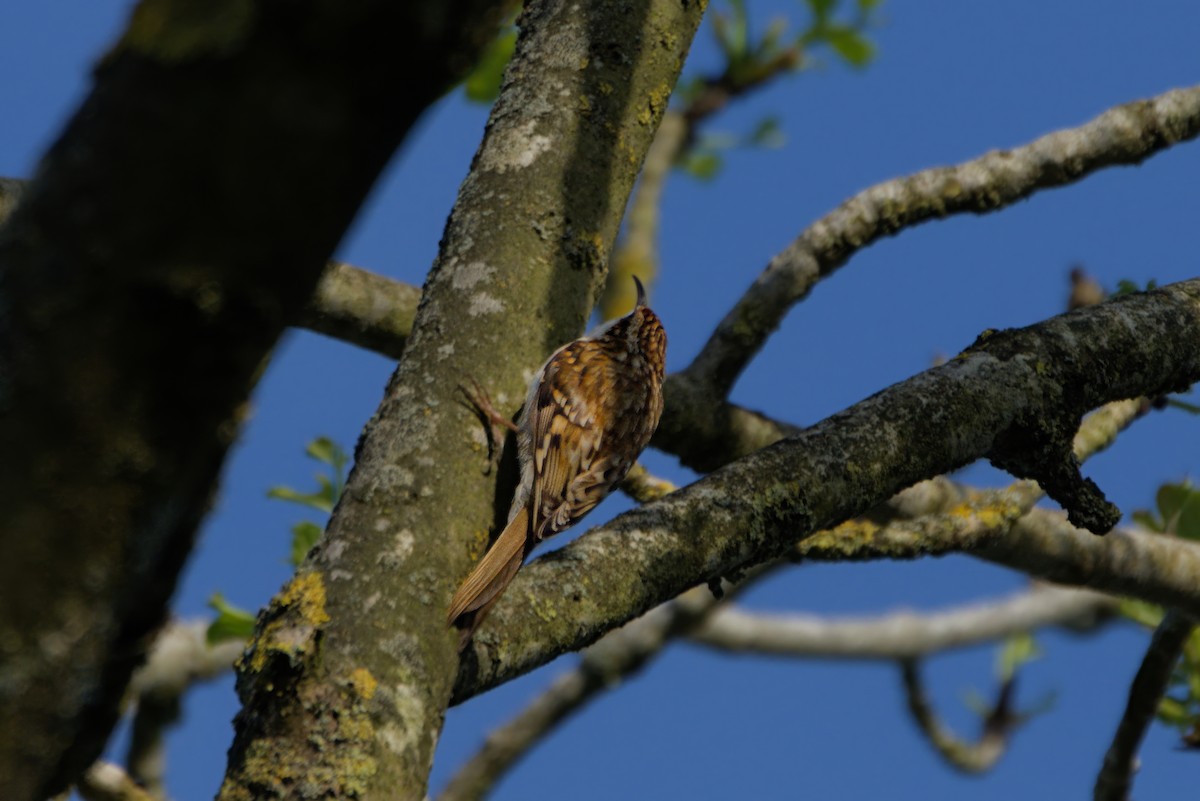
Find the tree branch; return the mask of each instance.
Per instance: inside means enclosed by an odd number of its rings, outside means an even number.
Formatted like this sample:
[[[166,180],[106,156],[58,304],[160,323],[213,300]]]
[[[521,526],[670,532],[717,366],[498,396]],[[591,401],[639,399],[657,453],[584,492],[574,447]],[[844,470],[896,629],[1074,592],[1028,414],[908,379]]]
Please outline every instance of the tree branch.
[[[921,732],[950,766],[967,773],[982,773],[992,768],[1006,750],[1008,737],[1017,722],[1009,709],[1013,685],[1011,680],[1002,684],[998,699],[992,712],[985,720],[979,740],[973,743],[961,739],[940,720],[924,690],[917,661],[907,659],[900,662],[904,690],[908,709]]]
[[[656,0],[580,3],[534,0],[523,7],[516,46],[482,144],[452,212],[401,361],[382,404],[360,438],[355,467],[327,531],[298,573],[264,613],[239,671],[238,690],[244,704],[220,797],[225,801],[284,797],[302,785],[310,795],[421,799],[455,673],[457,633],[447,628],[443,612],[452,592],[506,512],[516,474],[511,462],[489,471],[485,443],[476,417],[456,402],[456,386],[469,374],[488,387],[501,409],[516,407],[530,372],[559,344],[578,335],[591,311],[628,196],[702,13],[702,4]]]
[[[296,3],[245,2],[184,9],[178,4],[139,4],[123,36],[96,67],[93,91],[41,162],[35,179],[0,233],[0,407],[0,504],[5,510],[5,557],[0,566],[0,797],[17,801],[48,798],[70,784],[96,759],[112,727],[126,683],[165,614],[167,604],[264,358],[312,294],[320,272],[373,182],[419,114],[461,75],[497,29],[504,2],[469,0],[396,4],[374,0],[342,6],[303,0]],[[396,31],[406,31],[406,46],[396,47]]]
[[[1094,788],[1094,801],[1127,801],[1136,767],[1136,754],[1147,729],[1152,721],[1167,687],[1173,669],[1195,625],[1194,619],[1175,610],[1169,609],[1153,635],[1147,652],[1130,688],[1128,702],[1109,749],[1106,754]]]
[[[702,627],[697,639],[703,640],[712,629],[704,624],[714,617],[708,610],[726,610],[715,593],[706,587],[697,587],[609,634],[586,651],[583,665],[560,678],[515,718],[491,734],[482,749],[452,778],[439,801],[461,801],[483,797],[523,756],[563,721],[607,688],[643,669],[672,638]],[[1042,586],[1007,602],[951,615],[922,617],[916,640],[936,649],[967,643],[973,635],[983,634],[998,637],[1052,623],[1080,628],[1093,626],[1107,616],[1115,602],[1104,595]],[[873,510],[871,520],[877,523],[935,513],[963,502],[964,492],[943,477],[918,483]],[[1086,418],[1075,439],[1077,455],[1082,461],[1111,443],[1119,430],[1137,416],[1142,404],[1135,402],[1112,403]],[[636,466],[631,476],[640,489],[630,493],[644,503],[662,497],[659,486],[644,487]],[[740,592],[784,561],[753,570],[729,590]],[[845,639],[827,630],[841,630],[840,623],[827,626],[826,638],[842,645]],[[875,639],[871,631],[852,640],[871,642]],[[1037,492],[1025,492],[1029,507],[1036,501]],[[904,655],[903,646],[888,656]]]
[[[997,334],[945,364],[892,387],[784,441],[733,464],[668,497],[621,516],[525,568],[479,632],[461,667],[454,698],[459,701],[592,641],[604,632],[691,586],[775,558],[812,533],[856,515],[913,482],[957,468],[986,453],[1023,419],[1066,420],[1061,403],[1072,405],[1075,427],[1083,410],[1117,399],[1181,389],[1200,377],[1200,283],[1199,279],[1062,315],[1035,326]],[[987,558],[1008,558],[1036,575],[1048,572],[1091,586],[1199,608],[1200,560],[1173,543],[1176,560],[1160,573],[1132,569],[1127,560],[1113,559],[1110,573],[1076,569],[1064,563],[1073,554],[1029,536],[1028,552],[1016,552],[1007,540],[976,545]],[[951,530],[912,531],[903,544],[909,556],[965,549],[985,539],[986,527],[964,534]],[[1087,543],[1094,549],[1130,542],[1123,532]],[[1160,545],[1142,539],[1125,556],[1143,558]],[[1012,499],[1013,520],[1020,516],[1018,499]],[[1004,522],[1003,509],[990,522]]]
[[[421,289],[345,263],[330,262],[321,276],[315,293],[294,324],[398,360],[412,328]],[[684,374],[668,375],[665,386],[666,412],[652,443],[658,449],[679,456],[684,465],[705,473],[799,431],[799,427],[696,391]],[[24,181],[0,178],[0,225],[23,191]],[[643,233],[642,241],[651,235]]]
[[[1115,598],[1088,590],[1041,586],[1031,588],[1004,600],[977,603],[938,613],[895,612],[867,618],[832,619],[814,615],[767,615],[725,606],[713,613],[689,637],[694,641],[722,650],[837,659],[895,660],[913,659],[945,650],[989,642],[1047,626],[1090,627],[1110,617],[1117,607]]]
[[[165,751],[163,739],[166,730],[178,720],[182,695],[195,683],[212,679],[232,670],[234,662],[245,648],[245,642],[238,640],[228,640],[211,646],[207,640],[208,622],[203,620],[187,621],[171,621],[157,636],[145,664],[135,672],[130,682],[129,695],[137,706],[125,763],[133,781],[156,798],[165,797]]]
[[[374,351],[394,359],[399,359],[412,328],[421,292],[420,288],[339,262],[330,262],[321,276],[314,294],[295,322],[298,326]]]
[[[807,228],[787,249],[777,255],[721,322],[707,343],[685,373],[707,394],[722,399],[792,305],[805,297],[816,283],[843,265],[852,254],[880,239],[926,221],[961,213],[986,213],[1001,209],[1044,189],[1071,184],[1102,168],[1139,163],[1152,155],[1200,134],[1200,87],[1192,87],[1112,108],[1080,127],[1059,131],[1012,150],[994,151],[956,166],[934,168],[868,188]]]

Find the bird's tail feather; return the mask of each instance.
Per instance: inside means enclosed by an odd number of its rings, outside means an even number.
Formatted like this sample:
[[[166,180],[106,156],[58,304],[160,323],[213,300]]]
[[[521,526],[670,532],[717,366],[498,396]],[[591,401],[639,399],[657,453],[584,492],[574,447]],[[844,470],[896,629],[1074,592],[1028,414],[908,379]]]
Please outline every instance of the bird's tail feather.
[[[449,624],[453,624],[465,615],[476,613],[470,622],[470,629],[474,629],[516,574],[524,559],[528,525],[528,509],[522,509],[508,524],[500,536],[478,563],[453,596],[447,615]]]

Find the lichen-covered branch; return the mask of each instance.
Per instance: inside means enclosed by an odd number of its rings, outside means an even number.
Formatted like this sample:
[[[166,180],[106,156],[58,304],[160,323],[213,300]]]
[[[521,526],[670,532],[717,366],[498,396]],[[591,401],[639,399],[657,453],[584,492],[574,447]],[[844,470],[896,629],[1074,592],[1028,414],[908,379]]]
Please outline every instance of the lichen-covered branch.
[[[1094,786],[1094,801],[1128,801],[1136,764],[1137,751],[1165,693],[1174,667],[1195,625],[1195,618],[1174,610],[1168,610],[1152,637],[1147,651],[1131,685],[1127,704]]]
[[[285,4],[249,0],[234,4],[138,3],[123,34],[94,69],[94,89],[46,155],[0,234],[0,408],[0,505],[4,510],[5,555],[0,568],[0,798],[43,801],[74,781],[100,755],[127,682],[166,613],[166,606],[265,357],[311,296],[325,263],[381,170],[418,116],[462,75],[497,29],[505,4],[494,0],[335,4],[302,0]]]
[[[490,734],[482,749],[467,762],[451,781],[438,801],[464,801],[483,797],[522,757],[572,713],[594,699],[602,690],[639,671],[676,636],[693,632],[692,639],[719,647],[743,647],[822,656],[896,659],[997,638],[1046,625],[1064,625],[1080,631],[1108,619],[1117,602],[1101,593],[1041,586],[1004,601],[937,615],[891,615],[865,622],[816,619],[796,630],[791,617],[776,621],[755,616],[747,630],[739,623],[746,614],[732,611],[707,587],[697,587],[609,634],[585,651],[584,664],[556,680],[551,687],[512,720]],[[941,476],[912,486],[872,510],[870,522],[880,524],[943,512],[964,502],[966,492]],[[1122,428],[1138,416],[1143,404],[1128,401],[1109,404],[1087,418],[1075,437],[1076,454],[1082,461],[1110,444]],[[630,474],[626,491],[643,503],[662,498],[667,488],[647,480],[638,465]],[[782,560],[748,572],[729,592],[740,591],[782,564]],[[1040,497],[1025,481],[1019,487],[1026,510]],[[768,629],[769,645],[752,635],[760,624]],[[904,636],[892,636],[892,625],[899,625]],[[798,550],[822,534],[801,542]],[[962,515],[957,521],[970,525]]]
[[[484,384],[505,414],[519,407],[529,375],[555,347],[579,334],[594,304],[630,189],[663,112],[701,14],[703,5],[662,0],[576,3],[543,0],[527,3],[519,20],[519,36],[482,144],[451,214],[403,355],[379,409],[360,439],[353,473],[324,537],[295,577],[264,613],[239,672],[238,689],[243,703],[221,798],[226,801],[286,797],[299,787],[316,796],[421,800],[455,674],[457,635],[446,626],[444,608],[506,512],[516,474],[510,461],[489,466],[485,433],[455,388],[469,376]]]
[[[1181,389],[1200,377],[1200,283],[1198,279],[1066,314],[1028,328],[998,334],[945,364],[892,387],[788,439],[749,456],[659,501],[628,513],[526,567],[476,636],[460,671],[455,697],[461,700],[592,641],[603,633],[692,586],[777,557],[814,532],[852,517],[919,480],[953,470],[989,452],[998,438],[1026,419],[1061,419],[1064,394],[1049,387],[1067,388],[1076,413],[1118,399]],[[1032,539],[1026,555],[1010,549],[1012,561],[1036,574],[1059,572],[1093,588],[1175,598],[1178,587],[1200,606],[1194,591],[1199,573],[1188,586],[1179,581],[1187,569],[1174,566],[1167,583],[1114,559],[1111,573],[1073,571],[1054,561],[1060,550]],[[912,533],[907,544],[911,555],[966,547],[984,536],[984,524],[965,534],[951,528]],[[1004,542],[988,542],[984,555],[1000,560]],[[865,531],[861,547],[872,548],[874,531]],[[1011,521],[1021,516],[1025,504],[1015,502]]]
[[[722,399],[794,303],[804,298],[816,283],[843,265],[852,254],[878,240],[925,221],[961,213],[985,213],[1004,208],[1040,190],[1067,185],[1103,168],[1139,163],[1150,156],[1200,134],[1200,87],[1191,87],[1110,109],[1082,126],[1049,134],[1016,149],[991,152],[957,166],[934,168],[868,188],[807,228],[789,247],[777,255],[725,317],[686,373],[704,392]]]
[[[999,601],[980,602],[937,613],[894,612],[867,618],[832,618],[816,615],[751,613],[727,605],[718,610],[688,636],[691,640],[723,650],[837,659],[892,660],[911,659],[954,648],[989,642],[1048,626],[1089,627],[1112,616],[1116,609],[1116,598],[1089,590],[1043,586],[1035,587]]]

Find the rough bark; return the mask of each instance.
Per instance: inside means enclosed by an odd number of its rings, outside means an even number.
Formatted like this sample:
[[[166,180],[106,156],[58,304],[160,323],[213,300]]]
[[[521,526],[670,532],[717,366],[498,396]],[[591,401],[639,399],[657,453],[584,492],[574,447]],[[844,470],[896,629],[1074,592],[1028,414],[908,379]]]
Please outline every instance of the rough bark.
[[[531,373],[554,346],[580,333],[594,301],[628,195],[700,19],[703,6],[659,0],[632,2],[530,2],[518,22],[521,32],[482,145],[456,202],[399,367],[359,444],[354,472],[324,538],[296,576],[265,612],[239,673],[238,687],[243,703],[221,799],[337,797],[421,799],[455,674],[457,634],[445,624],[445,605],[505,511],[513,488],[511,467],[490,471],[484,433],[475,415],[463,405],[455,386],[471,376],[489,388],[500,409],[516,412]]]
[[[497,27],[501,3],[484,1],[401,3],[256,2],[201,4],[145,0],[134,11],[125,34],[98,65],[91,94],[46,156],[0,236],[0,500],[5,513],[0,585],[0,798],[41,800],[61,790],[94,761],[111,728],[123,690],[163,613],[261,365],[284,327],[311,297],[322,268],[377,175],[419,113],[451,84]]]

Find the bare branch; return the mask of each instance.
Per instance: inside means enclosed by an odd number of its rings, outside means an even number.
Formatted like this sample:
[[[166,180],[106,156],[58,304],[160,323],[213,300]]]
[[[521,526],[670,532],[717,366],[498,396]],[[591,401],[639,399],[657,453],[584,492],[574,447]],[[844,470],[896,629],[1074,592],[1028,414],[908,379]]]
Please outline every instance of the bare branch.
[[[722,650],[840,659],[894,660],[912,659],[945,650],[993,641],[1046,626],[1090,627],[1110,618],[1116,607],[1116,599],[1098,592],[1041,585],[999,601],[980,602],[937,613],[895,612],[873,617],[839,619],[813,615],[750,613],[727,605],[716,611],[688,636],[691,640]]]
[[[925,221],[961,213],[986,213],[1001,209],[1044,189],[1071,184],[1100,169],[1136,163],[1200,133],[1200,87],[1192,87],[1112,108],[1080,127],[1058,131],[1012,150],[994,151],[956,166],[934,168],[872,186],[807,228],[787,249],[777,255],[720,324],[686,373],[708,394],[724,398],[742,371],[793,304],[804,298],[816,283],[843,265],[854,253],[880,239]]]
[[[917,661],[904,659],[900,663],[907,706],[919,729],[950,766],[967,773],[982,773],[992,768],[1006,750],[1008,737],[1017,722],[1010,711],[1012,686],[1011,680],[1002,684],[996,704],[984,723],[979,740],[973,743],[961,739],[939,719],[924,691]]]
[[[1111,745],[1106,754],[1094,788],[1094,801],[1127,801],[1136,767],[1137,751],[1165,692],[1173,669],[1195,625],[1194,618],[1174,610],[1168,610],[1152,637],[1146,654],[1131,685],[1127,704]]]
[[[295,324],[326,335],[398,359],[412,327],[420,294],[420,288],[342,263],[330,262],[324,271],[313,296]]]

